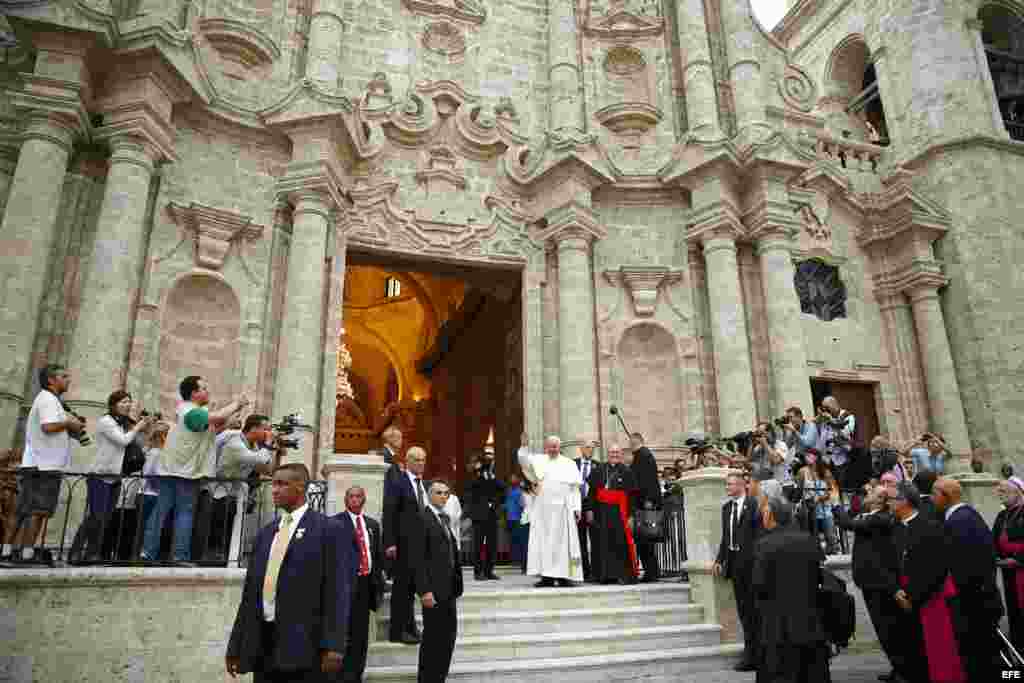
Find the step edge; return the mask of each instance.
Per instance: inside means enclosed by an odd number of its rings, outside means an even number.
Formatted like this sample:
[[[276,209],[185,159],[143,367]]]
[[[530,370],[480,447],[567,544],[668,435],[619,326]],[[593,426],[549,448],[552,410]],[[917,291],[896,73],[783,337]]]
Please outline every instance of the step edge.
[[[477,613],[459,614],[459,620],[470,620],[474,621],[499,617],[512,618],[519,618],[534,617],[540,615],[580,617],[585,616],[606,616],[610,615],[640,613],[646,614],[676,611],[680,610],[689,611],[697,611],[705,609],[698,603],[687,603],[679,605],[670,604],[645,606],[641,605],[618,608],[573,609],[561,610],[544,610],[534,611],[516,610],[492,612],[486,615]],[[377,623],[390,623],[390,615],[380,615]]]

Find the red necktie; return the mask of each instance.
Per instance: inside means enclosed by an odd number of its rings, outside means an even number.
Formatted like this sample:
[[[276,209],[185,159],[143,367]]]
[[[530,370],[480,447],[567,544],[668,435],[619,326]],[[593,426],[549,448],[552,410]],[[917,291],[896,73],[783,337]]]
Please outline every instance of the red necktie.
[[[360,549],[360,557],[359,576],[365,576],[369,574],[369,560],[366,548],[366,539],[361,515],[357,516],[356,533]]]

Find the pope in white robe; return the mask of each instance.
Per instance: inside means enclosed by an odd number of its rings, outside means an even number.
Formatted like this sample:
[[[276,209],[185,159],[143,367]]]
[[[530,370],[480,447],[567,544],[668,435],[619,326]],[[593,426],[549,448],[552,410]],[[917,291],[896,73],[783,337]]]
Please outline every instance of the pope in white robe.
[[[518,459],[525,476],[536,485],[536,496],[531,506],[527,569],[527,574],[541,576],[544,580],[553,579],[583,581],[581,556],[577,526],[577,518],[581,511],[581,475],[574,461],[560,454],[560,441],[556,436],[545,439],[545,453],[532,455],[525,446],[518,450]]]

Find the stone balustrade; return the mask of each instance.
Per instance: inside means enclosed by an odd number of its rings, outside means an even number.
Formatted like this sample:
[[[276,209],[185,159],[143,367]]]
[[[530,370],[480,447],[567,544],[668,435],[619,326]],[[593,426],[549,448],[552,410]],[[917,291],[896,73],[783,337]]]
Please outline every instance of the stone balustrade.
[[[826,134],[822,134],[817,137],[814,147],[816,155],[820,158],[834,161],[839,163],[845,168],[869,173],[878,174],[885,151],[881,146],[865,142],[837,139]]]

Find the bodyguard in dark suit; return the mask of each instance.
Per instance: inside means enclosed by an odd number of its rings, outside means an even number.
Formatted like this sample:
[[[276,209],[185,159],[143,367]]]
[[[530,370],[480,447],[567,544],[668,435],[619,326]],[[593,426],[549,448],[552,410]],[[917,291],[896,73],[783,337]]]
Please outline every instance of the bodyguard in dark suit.
[[[273,476],[272,493],[275,506],[281,509],[280,519],[261,530],[257,536],[251,564],[246,575],[242,597],[227,648],[226,667],[230,675],[253,672],[255,683],[320,683],[329,674],[339,671],[346,646],[351,594],[354,577],[353,542],[337,522],[307,508],[305,498],[309,470],[302,464],[289,464],[278,467]]]
[[[663,502],[661,485],[658,479],[658,469],[654,455],[644,444],[643,436],[638,432],[634,432],[629,439],[633,453],[631,468],[639,488],[637,496],[637,509],[660,510]],[[636,542],[639,558],[644,570],[642,582],[656,582],[660,576],[655,544],[638,537]]]
[[[744,478],[738,474],[729,474],[726,483],[726,493],[732,499],[722,507],[722,537],[713,571],[714,575],[731,579],[734,589],[737,611],[744,633],[744,651],[742,661],[735,668],[739,671],[756,671],[758,659],[758,637],[757,614],[753,601],[752,584],[753,554],[757,535],[760,529],[760,517],[756,501],[746,494]]]
[[[476,580],[499,580],[493,571],[496,559],[498,513],[506,486],[494,473],[494,452],[492,447],[485,447],[484,453],[477,462],[476,477],[468,484],[467,501],[468,516],[472,520],[473,532],[473,541],[474,575]],[[486,553],[482,552],[486,546]]]
[[[1003,605],[996,581],[996,561],[995,544],[991,531],[977,510],[963,502],[960,482],[947,478],[941,478],[936,481],[932,497],[937,509],[944,515],[944,528],[947,538],[951,571],[958,595],[953,606],[955,625],[961,653],[970,653],[963,660],[969,683],[979,683],[995,679],[999,674],[999,643],[995,635],[995,629],[1003,614]]]
[[[854,584],[861,589],[867,609],[881,646],[896,671],[906,668],[899,664],[904,656],[902,637],[908,627],[908,616],[896,603],[895,596],[899,591],[900,559],[897,538],[897,523],[893,514],[887,509],[884,489],[880,486],[872,490],[865,499],[866,513],[851,517],[843,508],[837,508],[837,522],[840,528],[854,531],[855,539],[852,552],[852,571]],[[890,672],[883,680],[890,680],[894,678]]]
[[[790,504],[778,498],[769,498],[762,517],[765,534],[757,541],[752,576],[752,584],[760,614],[760,640],[762,657],[758,670],[758,683],[792,682],[797,683],[819,683],[829,681],[827,638],[819,610],[816,591],[821,582],[821,565],[825,558],[816,540],[792,525],[792,509]]]
[[[414,631],[415,627],[413,608],[415,573],[421,554],[423,535],[423,507],[426,503],[426,492],[422,479],[427,454],[421,447],[411,447],[406,454],[406,470],[386,480],[384,486],[382,544],[386,558],[393,562],[393,582],[391,600],[390,641],[416,645],[420,640]]]
[[[597,442],[588,440],[582,440],[579,448],[581,457],[574,460],[580,472],[583,483],[581,491],[582,505],[580,519],[577,525],[584,579],[590,581],[593,577],[593,570],[591,554],[592,546],[592,525],[587,521],[588,515],[585,513],[593,511],[593,504],[590,498],[589,477],[598,464],[592,460],[592,454]]]
[[[444,683],[448,674],[457,635],[457,599],[463,594],[463,580],[457,544],[451,532],[451,521],[444,512],[444,505],[451,491],[446,481],[436,480],[431,483],[429,496],[430,502],[424,513],[422,555],[416,571],[416,592],[421,598],[423,610],[423,639],[419,654],[417,683]]]
[[[347,683],[361,683],[365,669],[369,642],[370,612],[377,611],[384,592],[380,527],[377,521],[363,514],[366,497],[365,490],[357,485],[346,490],[346,510],[334,518],[345,530],[347,536],[351,536],[354,543],[354,565],[356,569],[356,576],[353,587],[349,622],[348,641],[341,673],[335,679]]]

